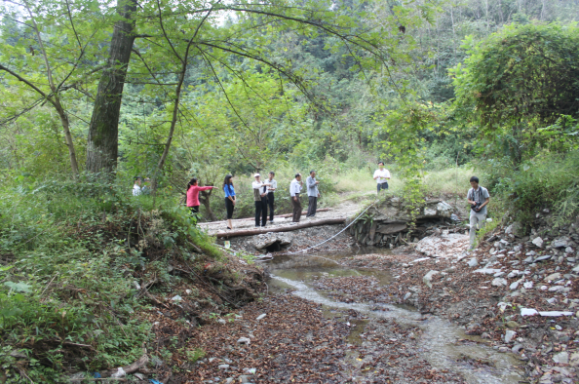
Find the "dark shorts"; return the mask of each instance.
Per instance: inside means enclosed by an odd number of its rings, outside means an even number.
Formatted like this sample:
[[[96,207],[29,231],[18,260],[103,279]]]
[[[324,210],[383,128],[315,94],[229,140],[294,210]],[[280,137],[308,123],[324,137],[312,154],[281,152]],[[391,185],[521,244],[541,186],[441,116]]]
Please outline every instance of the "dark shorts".
[[[377,191],[379,192],[381,190],[388,190],[388,182],[383,182],[385,183],[378,183],[377,186]]]
[[[188,207],[190,208],[192,214],[194,213],[198,213],[199,211],[199,207],[201,206],[192,206]]]

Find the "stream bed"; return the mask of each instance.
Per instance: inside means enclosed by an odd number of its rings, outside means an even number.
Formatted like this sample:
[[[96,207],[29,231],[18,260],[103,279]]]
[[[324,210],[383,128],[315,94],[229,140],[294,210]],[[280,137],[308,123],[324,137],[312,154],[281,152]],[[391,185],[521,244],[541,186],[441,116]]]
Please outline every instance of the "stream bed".
[[[392,325],[410,328],[416,328],[420,330],[413,342],[417,354],[428,362],[435,370],[454,373],[467,383],[496,384],[502,383],[511,384],[518,383],[524,379],[522,362],[510,353],[499,353],[479,337],[466,335],[463,329],[440,317],[429,315],[423,315],[413,308],[375,301],[363,302],[344,302],[332,299],[324,289],[320,289],[316,281],[323,279],[337,279],[355,276],[369,276],[377,279],[378,286],[396,283],[387,271],[378,270],[352,269],[342,267],[338,260],[349,255],[345,254],[321,255],[312,254],[275,257],[268,265],[271,276],[270,289],[274,292],[290,292],[299,297],[323,305],[325,317],[339,317],[348,311],[353,311],[360,314],[356,319],[348,318],[348,324],[352,328],[346,343],[367,347],[374,342],[373,351],[379,355],[382,350],[382,345],[371,340],[379,340],[369,336],[374,335],[388,331],[384,328]],[[355,351],[348,355],[354,376],[358,375],[371,379],[372,369],[356,369],[356,364],[361,367],[371,365],[370,360],[358,357]],[[405,340],[391,340],[404,344]],[[372,330],[368,330],[370,323]]]

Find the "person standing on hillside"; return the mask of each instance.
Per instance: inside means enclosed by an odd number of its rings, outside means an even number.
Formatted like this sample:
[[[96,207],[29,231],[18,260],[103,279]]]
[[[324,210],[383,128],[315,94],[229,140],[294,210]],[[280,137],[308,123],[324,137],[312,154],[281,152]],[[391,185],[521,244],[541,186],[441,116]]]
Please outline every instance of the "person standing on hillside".
[[[290,184],[290,199],[292,204],[293,210],[293,217],[292,222],[299,223],[301,216],[302,208],[300,200],[300,196],[302,185],[301,177],[302,177],[300,173],[296,173],[295,178]]]
[[[255,180],[252,184],[255,206],[255,226],[260,228],[260,218],[261,220],[261,227],[265,227],[267,223],[268,194],[267,188],[272,185],[268,183],[263,183],[260,178],[260,174],[258,173],[254,175]]]
[[[270,185],[270,187],[268,187],[268,195],[267,195],[269,210],[269,216],[270,224],[273,224],[274,216],[274,208],[275,196],[275,192],[277,188],[277,182],[274,178],[276,174],[272,171],[269,172],[269,177],[268,182]]]
[[[136,178],[135,176],[134,184],[132,192],[133,196],[140,196],[142,193],[141,184],[142,186],[142,177],[138,176]]]
[[[225,203],[227,215],[227,225],[228,223],[227,229],[233,229],[232,222],[232,217],[236,202],[236,196],[233,183],[233,177],[230,173],[224,178],[223,188],[225,195]]]
[[[490,196],[487,189],[479,185],[479,179],[475,176],[471,176],[470,183],[472,187],[467,194],[467,200],[471,207],[470,214],[470,248],[472,249],[474,246],[476,234],[476,229],[479,229],[483,227],[486,221],[487,215],[487,206],[490,200]]]
[[[188,208],[190,208],[192,214],[195,214],[199,212],[200,203],[199,200],[199,192],[202,191],[209,190],[215,188],[212,186],[203,186],[205,187],[198,186],[198,182],[197,178],[192,178],[187,185],[186,198],[186,204]]]
[[[389,186],[388,185],[388,180],[390,180],[391,176],[389,171],[388,170],[384,168],[384,162],[380,161],[378,164],[379,168],[374,173],[373,177],[377,182],[377,194],[379,194],[381,189],[382,190],[388,190]]]
[[[310,175],[306,180],[307,191],[308,197],[308,209],[306,217],[309,218],[314,218],[316,214],[317,206],[317,200],[321,195],[318,188],[319,181],[316,180],[316,171],[311,169]]]

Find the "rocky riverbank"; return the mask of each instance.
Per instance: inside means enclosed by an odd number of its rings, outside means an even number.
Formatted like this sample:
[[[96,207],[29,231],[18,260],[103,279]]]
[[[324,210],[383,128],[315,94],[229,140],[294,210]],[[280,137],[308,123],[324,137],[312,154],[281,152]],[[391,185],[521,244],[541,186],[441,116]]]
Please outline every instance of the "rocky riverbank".
[[[525,362],[527,373],[533,381],[542,383],[561,382],[577,382],[579,370],[579,269],[577,249],[579,229],[577,223],[558,228],[542,227],[525,237],[520,237],[519,224],[499,227],[473,252],[447,252],[445,257],[424,257],[410,247],[398,250],[398,254],[353,256],[342,260],[343,266],[389,270],[393,277],[393,283],[378,288],[376,281],[364,276],[328,279],[319,283],[329,290],[334,298],[344,301],[359,300],[375,303],[396,303],[413,305],[423,313],[444,316],[463,327],[468,334],[481,336],[481,340],[501,352],[512,352]]]

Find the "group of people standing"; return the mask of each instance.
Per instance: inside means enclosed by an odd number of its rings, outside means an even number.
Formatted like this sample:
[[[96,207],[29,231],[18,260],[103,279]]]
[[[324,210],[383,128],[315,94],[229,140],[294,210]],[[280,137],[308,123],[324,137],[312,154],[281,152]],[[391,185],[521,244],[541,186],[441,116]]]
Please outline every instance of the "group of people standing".
[[[275,174],[273,171],[269,173],[267,180],[263,181],[260,174],[256,173],[252,184],[253,196],[255,207],[255,227],[266,227],[269,213],[269,222],[273,225],[274,217],[274,210],[275,198],[278,188],[278,184],[275,178]],[[227,229],[233,229],[232,219],[237,199],[232,175],[228,174],[225,178],[223,184],[224,198],[227,215]],[[306,184],[308,199],[308,203],[307,218],[314,218],[317,210],[317,201],[321,196],[318,186],[320,182],[316,178],[316,171],[312,170],[306,180]],[[293,208],[293,222],[299,222],[302,214],[302,206],[300,200],[300,196],[303,186],[301,173],[297,173],[290,184],[290,196]],[[198,213],[200,204],[199,199],[199,192],[212,189],[215,186],[199,186],[197,178],[192,178],[187,185],[186,200],[186,204],[191,210],[192,214]]]

